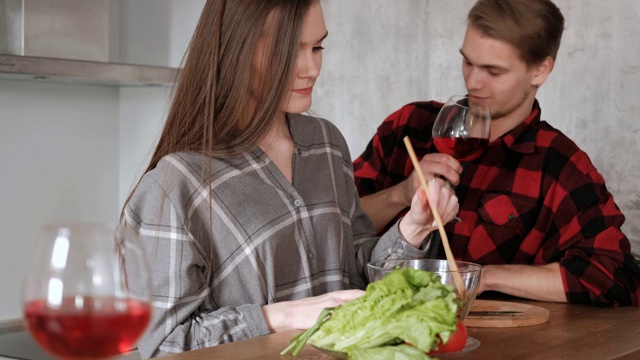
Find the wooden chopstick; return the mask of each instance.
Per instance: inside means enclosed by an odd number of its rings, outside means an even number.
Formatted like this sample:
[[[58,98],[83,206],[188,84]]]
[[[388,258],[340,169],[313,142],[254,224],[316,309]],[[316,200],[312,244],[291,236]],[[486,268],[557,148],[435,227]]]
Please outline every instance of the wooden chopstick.
[[[447,236],[444,229],[444,225],[436,207],[433,204],[429,203],[430,208],[437,224],[444,248],[448,263],[453,275],[456,286],[460,295],[461,300],[464,301],[465,290],[464,283],[460,274],[449,244]],[[423,174],[414,150],[408,136],[405,136],[403,140],[420,181],[426,195],[428,192],[428,186]]]

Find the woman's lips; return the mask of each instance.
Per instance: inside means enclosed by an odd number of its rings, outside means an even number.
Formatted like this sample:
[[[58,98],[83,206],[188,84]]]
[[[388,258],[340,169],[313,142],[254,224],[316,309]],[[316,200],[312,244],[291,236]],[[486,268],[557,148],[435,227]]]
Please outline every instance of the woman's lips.
[[[301,95],[309,95],[311,94],[313,90],[313,86],[311,86],[311,87],[299,89],[294,89],[293,92],[294,92]]]

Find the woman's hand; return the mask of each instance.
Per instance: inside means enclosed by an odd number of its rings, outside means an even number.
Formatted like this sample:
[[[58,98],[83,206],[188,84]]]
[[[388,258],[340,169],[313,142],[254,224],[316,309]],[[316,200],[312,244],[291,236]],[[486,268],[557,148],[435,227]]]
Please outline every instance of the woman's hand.
[[[437,178],[433,178],[428,183],[428,195],[420,186],[413,197],[410,210],[400,222],[400,232],[409,243],[414,247],[419,248],[426,237],[429,233],[437,228],[437,225],[429,204],[433,204],[437,210],[444,224],[448,223],[457,215],[459,208],[458,200],[453,189],[441,179]]]
[[[341,290],[328,293],[323,295],[292,301],[286,301],[262,306],[262,311],[271,332],[279,332],[297,329],[307,329],[315,323],[319,315],[324,308],[333,307],[355,299],[363,295],[365,291],[359,290]]]

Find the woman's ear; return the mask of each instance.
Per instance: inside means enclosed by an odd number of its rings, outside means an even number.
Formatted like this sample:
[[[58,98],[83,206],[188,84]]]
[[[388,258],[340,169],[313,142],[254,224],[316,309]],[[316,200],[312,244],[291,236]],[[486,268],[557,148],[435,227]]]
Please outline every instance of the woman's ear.
[[[538,64],[533,66],[533,75],[531,85],[537,88],[541,86],[546,80],[553,68],[555,63],[554,59],[549,56],[547,56],[543,61]]]

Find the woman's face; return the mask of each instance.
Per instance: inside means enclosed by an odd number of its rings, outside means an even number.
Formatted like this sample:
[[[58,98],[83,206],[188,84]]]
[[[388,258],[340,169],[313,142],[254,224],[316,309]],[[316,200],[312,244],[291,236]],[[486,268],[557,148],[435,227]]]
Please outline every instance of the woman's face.
[[[325,23],[321,6],[319,1],[315,1],[311,6],[305,19],[301,33],[300,44],[296,61],[291,88],[289,94],[285,99],[282,110],[289,113],[300,113],[306,111],[311,107],[313,86],[320,73],[322,64],[322,43],[328,34]]]
[[[306,111],[311,107],[313,86],[320,73],[322,62],[322,43],[328,34],[324,20],[322,9],[319,1],[314,1],[309,10],[304,21],[301,33],[300,42],[292,79],[289,91],[284,100],[282,107],[282,112],[295,113],[300,113]],[[264,62],[262,61],[268,36],[265,37],[259,40],[257,46],[253,59],[253,69],[254,74],[264,74]],[[256,94],[260,92],[260,85],[257,80],[261,76],[252,76],[253,81],[251,90],[253,98],[257,98]]]

